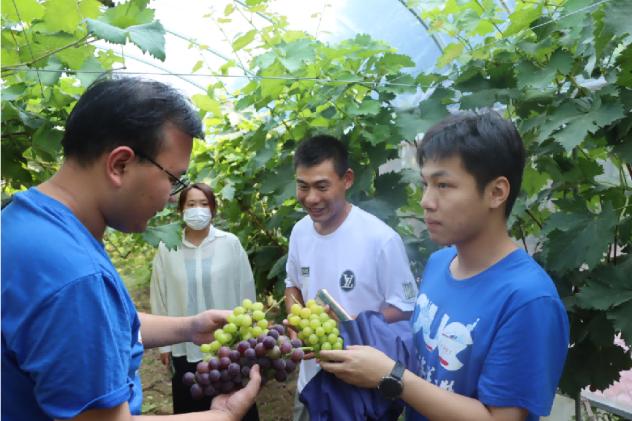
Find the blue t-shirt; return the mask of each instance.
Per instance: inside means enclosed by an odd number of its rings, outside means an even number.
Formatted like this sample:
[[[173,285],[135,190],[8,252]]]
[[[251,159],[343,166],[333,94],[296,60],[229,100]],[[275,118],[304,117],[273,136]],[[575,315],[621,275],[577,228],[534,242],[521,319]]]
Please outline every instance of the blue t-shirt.
[[[115,407],[127,401],[133,414],[141,413],[142,390],[138,373],[143,351],[139,336],[140,321],[133,303],[103,247],[67,207],[31,187],[27,192],[16,194],[12,202],[2,213],[1,256],[2,298],[2,420],[43,420],[71,418],[88,409]]]
[[[549,414],[563,367],[569,343],[569,326],[567,314],[552,280],[540,266],[523,250],[516,250],[481,273],[464,280],[454,280],[448,268],[456,253],[456,248],[450,247],[434,253],[426,265],[412,319],[413,332],[419,360],[419,376],[446,390],[477,399],[487,406],[508,407],[520,407],[529,411],[528,421]],[[426,420],[419,414],[409,410],[407,420]]]

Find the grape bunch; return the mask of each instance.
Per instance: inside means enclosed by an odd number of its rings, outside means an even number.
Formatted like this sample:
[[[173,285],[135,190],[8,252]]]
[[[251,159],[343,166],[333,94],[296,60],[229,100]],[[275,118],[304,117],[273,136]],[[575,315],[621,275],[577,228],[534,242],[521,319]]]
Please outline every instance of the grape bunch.
[[[214,332],[214,341],[200,346],[201,351],[208,355],[205,359],[197,364],[195,373],[189,372],[185,373],[182,380],[185,385],[190,386],[191,397],[199,399],[205,396],[212,397],[222,393],[229,393],[245,386],[249,380],[250,368],[257,363],[261,369],[262,384],[273,378],[280,382],[285,381],[289,375],[303,358],[304,354],[301,340],[292,340],[286,335],[285,327],[281,325],[270,326],[264,312],[262,303],[245,299],[240,306],[235,307],[231,315],[227,317],[227,324]]]
[[[293,304],[290,309],[290,314],[288,317],[288,323],[298,331],[298,337],[317,354],[321,350],[339,350],[343,349],[343,339],[339,336],[340,334],[336,321],[328,315],[323,306],[319,305],[314,299],[308,300],[304,307],[297,303]]]

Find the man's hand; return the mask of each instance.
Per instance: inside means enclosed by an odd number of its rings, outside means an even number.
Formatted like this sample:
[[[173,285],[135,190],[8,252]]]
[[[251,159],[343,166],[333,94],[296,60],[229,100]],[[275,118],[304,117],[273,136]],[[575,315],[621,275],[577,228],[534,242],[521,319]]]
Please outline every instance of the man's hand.
[[[215,397],[212,402],[211,411],[218,411],[227,414],[230,419],[241,420],[245,415],[249,409],[254,403],[261,386],[261,379],[258,365],[254,365],[250,371],[250,379],[246,387],[229,395],[225,394]]]
[[[333,374],[345,382],[357,386],[367,388],[375,388],[383,377],[389,374],[395,364],[393,360],[377,349],[367,346],[361,346],[353,345],[344,350],[320,351],[320,364],[323,369]]]
[[[171,358],[171,354],[170,352],[160,353],[160,360],[164,366],[165,366],[169,367]]]
[[[211,309],[200,313],[195,316],[193,316],[191,326],[191,342],[192,342],[198,345],[209,343],[213,340],[213,332],[218,328],[222,327],[226,322],[226,317],[231,314],[231,310],[215,310]]]

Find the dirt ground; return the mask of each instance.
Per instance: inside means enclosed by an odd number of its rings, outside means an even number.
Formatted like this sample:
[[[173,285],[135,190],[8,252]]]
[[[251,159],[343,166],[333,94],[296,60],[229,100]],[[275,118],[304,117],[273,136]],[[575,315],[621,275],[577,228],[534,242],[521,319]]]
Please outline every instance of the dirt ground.
[[[144,396],[143,407],[143,414],[160,414],[164,415],[172,413],[171,382],[169,371],[160,363],[158,349],[146,350],[141,367],[141,375]],[[279,383],[275,381],[268,382],[261,391],[257,399],[257,403],[261,421],[290,421],[296,381],[296,370],[286,383]],[[149,310],[149,286],[135,288],[131,294],[140,312]]]

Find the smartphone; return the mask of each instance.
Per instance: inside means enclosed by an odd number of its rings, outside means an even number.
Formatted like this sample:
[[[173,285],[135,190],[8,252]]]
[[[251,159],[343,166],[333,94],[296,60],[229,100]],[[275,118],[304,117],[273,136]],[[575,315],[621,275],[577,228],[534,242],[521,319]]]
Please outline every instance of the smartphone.
[[[323,305],[328,305],[331,310],[337,317],[341,321],[347,321],[353,319],[338,302],[330,295],[326,289],[320,289],[316,295],[316,299]]]

